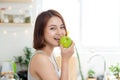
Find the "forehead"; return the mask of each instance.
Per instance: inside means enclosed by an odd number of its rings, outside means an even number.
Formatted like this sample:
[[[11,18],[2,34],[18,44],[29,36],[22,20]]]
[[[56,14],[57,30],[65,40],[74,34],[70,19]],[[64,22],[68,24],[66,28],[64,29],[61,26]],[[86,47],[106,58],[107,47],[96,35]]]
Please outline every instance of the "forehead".
[[[52,24],[63,24],[62,20],[60,20],[62,19],[56,16],[54,16],[50,18],[47,24],[47,25]]]

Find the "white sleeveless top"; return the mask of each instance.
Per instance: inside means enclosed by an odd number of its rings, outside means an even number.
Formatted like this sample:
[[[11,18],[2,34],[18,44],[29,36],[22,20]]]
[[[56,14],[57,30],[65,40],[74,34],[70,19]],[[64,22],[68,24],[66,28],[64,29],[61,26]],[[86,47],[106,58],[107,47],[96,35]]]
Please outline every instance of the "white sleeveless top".
[[[55,59],[53,55],[50,57],[51,64],[52,63],[54,66],[54,70],[55,68],[56,73],[60,80],[60,71],[57,64]],[[31,75],[29,69],[29,65],[28,68],[28,80],[38,80],[36,79]],[[43,51],[39,50],[35,52],[35,54],[38,53],[39,54]],[[30,63],[29,64],[30,66]],[[40,79],[39,78],[39,80],[40,80]]]

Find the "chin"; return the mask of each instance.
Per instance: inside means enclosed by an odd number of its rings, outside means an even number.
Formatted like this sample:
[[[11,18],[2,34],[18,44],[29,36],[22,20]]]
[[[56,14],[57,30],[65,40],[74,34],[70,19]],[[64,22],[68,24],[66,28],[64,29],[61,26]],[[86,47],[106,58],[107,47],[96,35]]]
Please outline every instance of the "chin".
[[[58,47],[61,45],[57,44],[53,46]]]

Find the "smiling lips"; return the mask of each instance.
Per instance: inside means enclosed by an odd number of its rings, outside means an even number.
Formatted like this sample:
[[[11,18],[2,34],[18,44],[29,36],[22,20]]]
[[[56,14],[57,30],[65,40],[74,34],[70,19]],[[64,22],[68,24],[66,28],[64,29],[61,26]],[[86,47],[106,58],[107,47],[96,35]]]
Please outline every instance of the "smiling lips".
[[[59,41],[61,39],[56,37],[53,39]]]
[[[60,37],[55,37],[54,40],[57,41],[58,45],[60,45],[59,41],[60,39]]]

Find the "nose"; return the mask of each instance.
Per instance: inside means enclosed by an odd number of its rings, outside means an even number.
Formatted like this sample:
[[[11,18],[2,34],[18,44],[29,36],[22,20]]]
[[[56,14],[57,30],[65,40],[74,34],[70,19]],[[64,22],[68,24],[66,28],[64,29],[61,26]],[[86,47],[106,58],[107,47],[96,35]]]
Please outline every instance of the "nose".
[[[63,35],[63,31],[61,29],[57,29],[57,34],[59,35]]]

